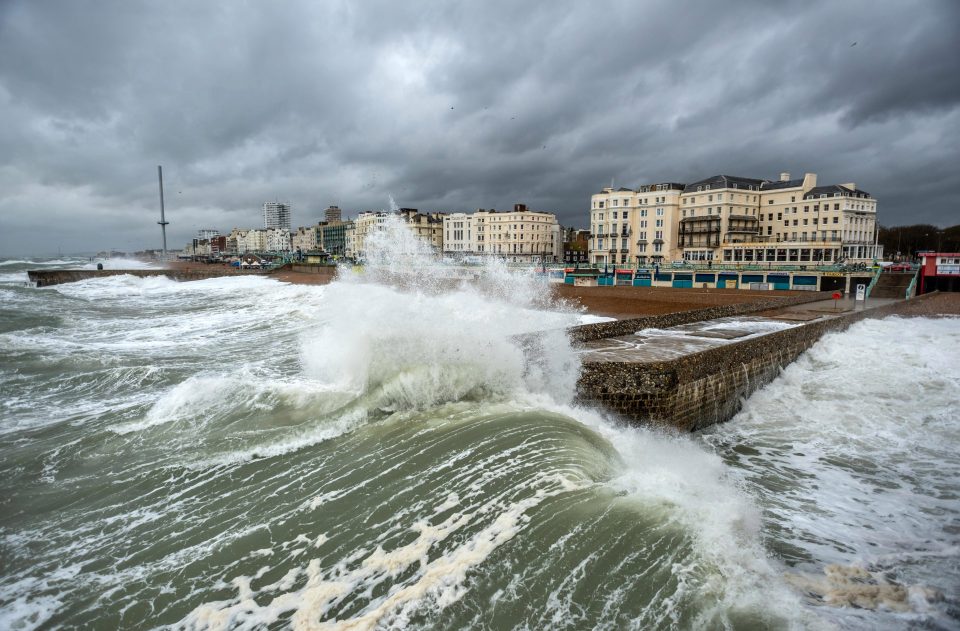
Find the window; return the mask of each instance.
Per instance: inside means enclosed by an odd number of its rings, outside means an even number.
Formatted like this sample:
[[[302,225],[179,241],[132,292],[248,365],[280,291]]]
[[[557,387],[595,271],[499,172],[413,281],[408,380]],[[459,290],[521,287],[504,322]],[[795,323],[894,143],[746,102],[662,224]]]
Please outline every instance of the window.
[[[833,223],[835,224],[839,223],[839,219],[838,216],[834,216],[833,219]]]
[[[604,208],[604,201],[600,201],[599,204],[599,208],[602,209]]]
[[[795,202],[795,196],[791,196],[791,203]]]
[[[663,220],[661,219],[657,219],[656,222],[656,227],[663,227]]]
[[[774,202],[773,198],[768,200],[768,205],[772,205]]]
[[[782,218],[782,213],[777,213],[777,220],[781,220]],[[771,218],[772,220],[772,215]]]
[[[658,208],[656,213],[658,217],[659,216],[663,216],[664,212],[663,208]]]
[[[834,206],[834,210],[838,210],[840,209],[840,205],[839,203],[835,203]]]
[[[622,214],[622,219],[626,220],[627,218],[628,220],[628,213],[627,211],[623,211]]]
[[[612,216],[613,219],[617,219],[618,214],[617,211],[613,211]]]

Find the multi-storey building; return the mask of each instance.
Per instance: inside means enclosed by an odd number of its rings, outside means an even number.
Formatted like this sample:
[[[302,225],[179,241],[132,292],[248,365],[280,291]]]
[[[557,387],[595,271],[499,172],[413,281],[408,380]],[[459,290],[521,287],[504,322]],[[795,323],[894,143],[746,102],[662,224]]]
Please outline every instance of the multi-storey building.
[[[782,173],[778,181],[718,175],[686,185],[670,183],[643,186],[635,190],[606,188],[592,197],[590,262],[596,264],[653,264],[669,260],[743,262],[817,263],[870,261],[882,256],[882,248],[876,245],[876,200],[853,184],[817,186],[817,175],[809,172],[801,179],[791,179],[789,173]],[[648,197],[653,191],[653,205]]]
[[[315,250],[318,246],[318,226],[312,226],[308,227],[298,227],[296,232],[291,235],[291,249],[294,251],[306,252]]]
[[[587,230],[579,230],[572,228],[561,229],[562,239],[563,262],[567,264],[584,264],[589,262],[590,232]]]
[[[530,210],[523,204],[515,204],[512,211],[502,211],[479,209],[473,213],[454,213],[444,217],[443,239],[443,252],[449,254],[472,255],[497,255],[514,262],[538,262],[559,260],[561,239],[560,228],[555,215],[551,213]]]
[[[266,233],[264,230],[250,229],[242,229],[234,228],[227,238],[227,246],[228,252],[236,254],[243,254],[249,252],[263,252],[266,248]]]
[[[291,208],[289,204],[277,202],[265,202],[262,207],[264,223],[264,229],[284,229],[289,232],[291,225]]]
[[[437,252],[443,251],[443,219],[444,213],[420,213],[416,209],[402,208],[396,211],[375,211],[361,212],[346,233],[346,256],[358,259],[364,258],[366,254],[366,240],[371,233],[383,230],[387,217],[394,215],[398,216],[419,239],[428,244]]]
[[[337,206],[331,205],[325,210],[324,219],[325,223],[330,224],[336,223],[342,221],[342,216],[341,209]]]
[[[197,239],[202,240],[208,240],[220,235],[219,231],[215,229],[199,229],[197,232]]]
[[[740,243],[753,239],[759,234],[759,207],[760,189],[764,180],[718,175],[685,186],[680,197],[680,222],[678,232],[678,248],[684,261],[711,261],[717,259],[721,248],[725,244]]]
[[[876,244],[876,201],[867,192],[857,189],[853,182],[840,185],[817,186],[817,175],[809,172],[799,179],[791,179],[789,173],[781,173],[779,181],[761,181],[755,210],[757,218],[756,230],[725,234],[722,252],[714,255],[726,262],[810,263],[862,262],[870,261],[882,257],[882,248]]]
[[[318,224],[318,247],[332,256],[341,257],[346,255],[347,237],[348,233],[352,234],[354,225],[354,221],[341,221],[337,221]]]
[[[560,228],[555,215],[551,213],[530,210],[523,204],[515,204],[512,211],[502,211],[479,209],[473,213],[455,213],[444,217],[443,240],[443,251],[450,254],[495,255],[513,262],[531,262],[558,261],[561,241]]]
[[[478,250],[477,236],[474,224],[475,220],[474,213],[458,213],[447,214],[443,218],[443,250],[444,254],[467,255],[477,254]]]
[[[678,258],[677,241],[679,198],[683,190],[683,184],[669,183],[645,184],[636,189],[622,188],[605,188],[591,199],[591,233],[589,261],[594,264],[613,264],[617,265],[650,264]]]
[[[277,228],[269,228],[263,231],[265,234],[264,236],[265,250],[271,252],[286,252],[291,250],[291,234],[289,229]]]

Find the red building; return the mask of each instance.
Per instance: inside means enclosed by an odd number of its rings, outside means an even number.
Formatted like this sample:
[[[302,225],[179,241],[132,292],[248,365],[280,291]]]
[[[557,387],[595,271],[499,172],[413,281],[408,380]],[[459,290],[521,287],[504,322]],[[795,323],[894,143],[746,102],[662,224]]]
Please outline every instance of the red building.
[[[960,291],[960,253],[924,252],[918,252],[921,262],[918,294],[927,293],[934,291],[949,291],[953,292]]]

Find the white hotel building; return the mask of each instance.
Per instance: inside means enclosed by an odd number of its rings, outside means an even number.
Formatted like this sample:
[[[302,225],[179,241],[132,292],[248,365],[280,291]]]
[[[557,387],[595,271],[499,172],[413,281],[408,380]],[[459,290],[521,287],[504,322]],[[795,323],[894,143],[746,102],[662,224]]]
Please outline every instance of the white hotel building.
[[[498,256],[508,261],[528,263],[557,261],[561,252],[561,239],[560,228],[555,215],[551,213],[530,210],[523,204],[515,204],[512,211],[501,211],[481,209],[473,213],[452,213],[443,217],[443,251],[445,255],[464,256]]]
[[[818,187],[816,174],[808,173],[798,179],[791,179],[789,173],[782,173],[777,181],[718,175],[691,184],[665,183],[644,185],[635,189],[607,188],[592,196],[590,214],[591,221],[590,262],[594,264],[647,265],[678,260],[732,263],[814,263],[869,262],[882,257],[882,247],[876,244],[877,200],[851,183]]]

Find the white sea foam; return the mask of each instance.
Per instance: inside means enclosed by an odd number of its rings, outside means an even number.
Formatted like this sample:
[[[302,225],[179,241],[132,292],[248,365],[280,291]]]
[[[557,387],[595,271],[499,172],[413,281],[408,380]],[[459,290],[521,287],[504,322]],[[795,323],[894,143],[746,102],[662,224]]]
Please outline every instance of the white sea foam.
[[[705,433],[704,439],[723,453],[744,485],[759,498],[769,521],[781,532],[777,537],[797,550],[799,568],[787,574],[791,581],[829,604],[862,607],[845,624],[874,628],[894,625],[894,621],[863,614],[863,607],[916,610],[917,597],[930,593],[957,593],[958,584],[951,559],[960,545],[960,538],[947,525],[960,519],[955,495],[960,474],[960,426],[957,414],[960,389],[960,319],[891,319],[862,321],[843,333],[829,334],[785,370],[778,379],[749,399],[741,413],[729,423]]]
[[[0,284],[24,284],[30,281],[26,271],[21,272],[5,273],[0,273]]]
[[[622,464],[609,485],[635,499],[639,510],[658,510],[694,536],[698,564],[705,564],[717,577],[706,584],[695,580],[670,597],[677,601],[699,597],[693,590],[708,589],[715,605],[702,613],[701,622],[708,626],[724,620],[727,610],[738,607],[763,609],[775,602],[778,615],[802,619],[798,598],[786,587],[760,546],[759,519],[755,506],[728,479],[723,460],[686,439],[615,425],[593,412],[569,406],[580,364],[562,328],[580,322],[577,312],[546,312],[538,309],[545,286],[532,277],[521,277],[512,286],[510,275],[493,268],[490,282],[455,288],[443,288],[443,274],[407,239],[395,238],[400,256],[371,256],[363,279],[349,276],[328,286],[317,314],[318,328],[303,332],[302,362],[306,375],[335,390],[363,393],[366,407],[402,413],[434,407],[445,402],[475,398],[487,406],[500,399],[510,408],[545,410],[580,420],[615,448]],[[455,494],[438,503],[433,514],[455,511],[440,523],[416,522],[417,539],[396,549],[367,551],[358,567],[327,567],[315,559],[299,570],[302,588],[290,590],[296,582],[289,573],[280,584],[253,587],[252,577],[236,579],[237,598],[200,605],[177,626],[191,629],[256,628],[290,615],[293,628],[372,628],[379,624],[403,626],[413,613],[425,607],[441,609],[463,597],[465,577],[498,547],[524,529],[527,512],[548,497],[584,488],[584,481],[552,477],[553,481],[526,500],[505,504],[496,498],[473,510],[462,509],[463,498]],[[348,619],[320,624],[329,611],[348,595],[367,591],[384,579],[419,566],[418,573]],[[494,520],[476,534],[438,556],[434,550],[455,532],[492,515]],[[343,496],[340,490],[314,496],[300,510],[317,510]],[[555,331],[524,340],[521,334],[545,329]]]

